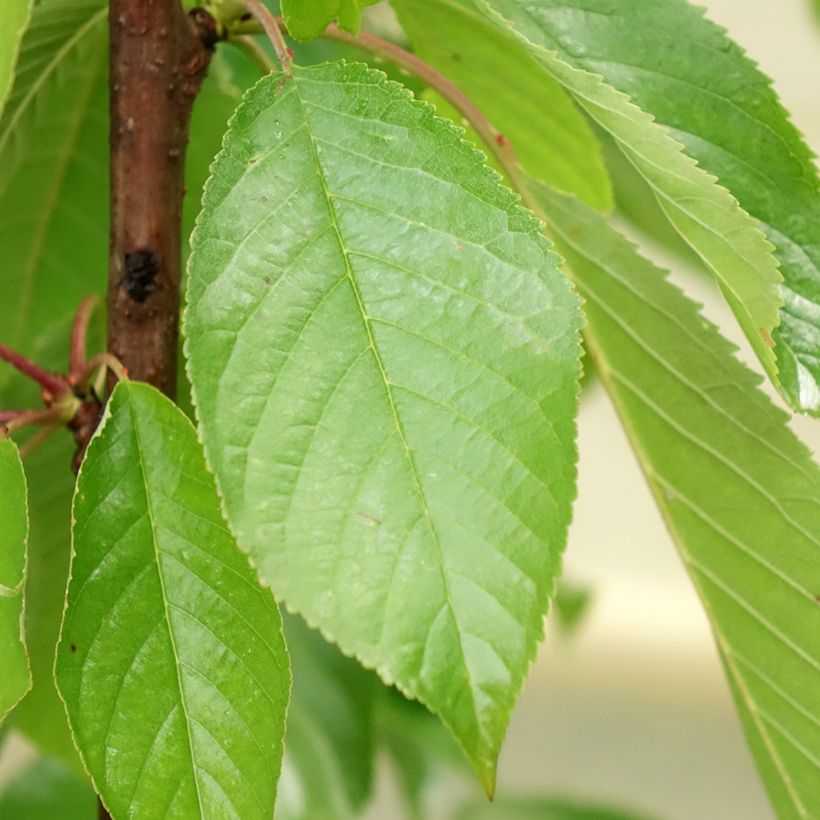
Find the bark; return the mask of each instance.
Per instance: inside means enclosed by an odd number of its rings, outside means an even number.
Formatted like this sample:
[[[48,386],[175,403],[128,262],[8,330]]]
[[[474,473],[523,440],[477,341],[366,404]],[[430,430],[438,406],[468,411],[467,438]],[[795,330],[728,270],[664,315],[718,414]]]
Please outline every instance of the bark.
[[[108,350],[124,364],[132,378],[149,382],[173,397],[176,385],[180,284],[181,214],[184,189],[184,158],[193,103],[203,81],[216,40],[215,21],[202,9],[186,14],[178,0],[111,0],[109,12],[110,40],[110,259],[108,301],[109,329]]]

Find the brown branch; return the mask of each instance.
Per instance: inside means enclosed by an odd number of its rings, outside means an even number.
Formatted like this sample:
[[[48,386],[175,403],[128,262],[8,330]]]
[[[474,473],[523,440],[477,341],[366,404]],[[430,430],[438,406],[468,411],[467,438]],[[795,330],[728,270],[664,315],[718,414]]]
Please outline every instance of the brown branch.
[[[109,314],[108,349],[128,370],[133,378],[150,382],[169,395],[174,395],[176,384],[180,278],[181,213],[184,190],[184,158],[193,103],[203,81],[217,36],[215,22],[204,10],[194,10],[187,16],[178,0],[111,0],[109,9],[110,41],[110,134],[111,150]]]

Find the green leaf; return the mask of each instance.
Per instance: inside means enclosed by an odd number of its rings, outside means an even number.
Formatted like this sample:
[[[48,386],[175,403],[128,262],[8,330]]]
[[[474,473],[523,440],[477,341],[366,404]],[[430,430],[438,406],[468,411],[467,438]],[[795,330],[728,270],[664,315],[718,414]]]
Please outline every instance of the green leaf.
[[[26,577],[28,525],[27,493],[25,476],[17,449],[13,441],[0,435],[0,671],[0,723],[31,688],[31,676],[25,639],[24,592]]]
[[[47,820],[52,817],[61,820],[88,820],[96,816],[98,810],[96,795],[88,782],[57,761],[47,757],[39,757],[27,766],[0,790],[0,816],[5,820]]]
[[[363,9],[379,0],[281,0],[281,8],[288,33],[296,39],[302,41],[310,40],[319,37],[330,23],[336,20],[341,28],[353,34],[358,33],[361,23]]]
[[[778,286],[782,279],[771,245],[759,230],[757,221],[743,210],[733,195],[715,181],[715,175],[724,176],[723,169],[707,164],[705,171],[684,151],[710,134],[717,143],[732,143],[727,130],[738,130],[740,140],[756,123],[755,114],[741,113],[735,116],[734,90],[741,89],[749,106],[770,108],[761,79],[756,75],[752,86],[728,40],[707,39],[697,28],[701,13],[681,0],[595,0],[561,3],[548,0],[478,0],[499,24],[516,33],[535,58],[614,139],[652,188],[668,218],[712,270],[747,337],[771,379],[778,384],[773,337],[783,303]],[[683,129],[665,127],[663,113],[673,113]],[[655,111],[650,102],[665,95],[666,111]],[[784,138],[771,134],[779,151]],[[757,179],[762,173],[751,167],[746,172]],[[702,136],[686,138],[686,128]],[[760,126],[767,133],[771,127],[763,122]],[[640,94],[643,85],[652,93]],[[715,103],[724,94],[730,99]]]
[[[0,114],[1,114],[13,81],[16,63],[21,39],[29,18],[31,6],[31,0],[4,0],[4,15],[2,25],[0,29]]]
[[[588,349],[619,412],[661,510],[705,606],[761,773],[780,818],[819,817],[820,743],[820,609],[816,600],[820,583],[820,470],[786,424],[786,417],[757,387],[759,379],[733,358],[733,350],[695,306],[625,240],[585,206],[540,187],[539,194],[554,237],[586,302]]]
[[[356,817],[368,798],[372,787],[374,754],[374,711],[377,679],[353,660],[344,656],[296,616],[284,617],[287,642],[293,670],[293,687],[287,720],[286,749],[276,808],[276,820],[339,820]]]
[[[63,369],[70,316],[88,291],[102,291],[106,280],[108,233],[108,198],[106,4],[101,0],[42,0],[35,5],[21,48],[14,85],[0,124],[0,244],[4,298],[0,300],[0,326],[5,344],[31,354],[45,353],[44,366]]]
[[[270,820],[280,766],[290,674],[278,610],[269,592],[258,587],[245,557],[238,551],[221,518],[217,496],[191,424],[173,404],[148,385],[120,383],[109,402],[106,417],[83,462],[74,501],[73,555],[66,611],[56,661],[57,682],[80,753],[108,810],[115,816],[156,815],[195,817],[234,816]]]
[[[574,193],[594,207],[606,210],[612,207],[612,194],[600,147],[587,122],[563,89],[528,53],[515,37],[492,25],[473,0],[391,0],[403,27],[418,54],[453,82],[473,100],[496,128],[513,146],[517,160],[529,174],[562,190]]]
[[[645,820],[646,816],[573,800],[554,798],[514,797],[496,801],[491,804],[476,801],[464,805],[456,815],[456,820]]]
[[[213,170],[190,257],[186,350],[201,436],[238,542],[251,553],[258,573],[292,609],[403,692],[428,704],[454,733],[489,790],[509,714],[542,632],[542,621],[560,561],[574,488],[574,425],[578,372],[578,304],[537,224],[455,129],[382,75],[361,65],[330,64],[261,80],[237,111]]]

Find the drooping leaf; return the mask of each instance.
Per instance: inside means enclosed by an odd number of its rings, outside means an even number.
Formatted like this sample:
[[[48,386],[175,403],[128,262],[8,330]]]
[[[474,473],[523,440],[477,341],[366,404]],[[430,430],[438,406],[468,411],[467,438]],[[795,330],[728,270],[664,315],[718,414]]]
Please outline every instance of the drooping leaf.
[[[494,26],[472,0],[391,0],[401,22],[416,52],[464,91],[510,143],[520,164],[529,174],[562,190],[574,193],[594,207],[606,210],[612,206],[612,194],[600,147],[588,124],[562,87],[527,52],[516,38]]]
[[[23,40],[13,87],[0,123],[0,256],[3,260],[1,275],[4,296],[0,301],[0,332],[5,343],[30,355],[41,355],[44,366],[64,369],[70,316],[86,293],[105,289],[108,240],[106,38],[106,4],[101,0],[41,0],[34,8]],[[8,378],[4,367],[0,382]]]
[[[378,680],[355,661],[346,657],[296,616],[286,616],[284,620],[287,643],[293,670],[293,685],[287,720],[286,748],[275,815],[278,820],[340,820],[357,817],[369,796],[372,785],[375,750],[374,727],[374,711]]]
[[[353,34],[357,33],[360,27],[362,13],[366,6],[371,5],[379,0],[282,0],[281,9],[289,34],[299,41],[310,40],[320,36],[327,26],[334,21],[338,22],[339,27]]]
[[[30,14],[31,0],[5,0],[3,8],[3,16],[0,22],[0,114],[1,116],[13,80],[20,42]]]
[[[5,820],[49,820],[53,818],[61,820],[89,820],[98,814],[97,797],[87,780],[79,776],[60,762],[47,757],[38,757],[0,788],[0,816]]]
[[[31,676],[25,638],[24,598],[27,560],[28,517],[25,476],[16,445],[8,438],[0,437],[0,723],[25,695],[31,686]]]
[[[539,226],[452,127],[381,74],[360,65],[333,64],[295,71],[293,80],[271,75],[250,91],[234,118],[208,186],[190,260],[186,349],[201,435],[235,534],[277,596],[369,667],[438,713],[460,742],[488,788],[492,789],[495,761],[512,706],[542,631],[542,621],[559,563],[574,487],[574,425],[579,357],[577,300],[560,274]]]
[[[574,800],[558,798],[512,797],[497,801],[491,804],[475,802],[464,805],[456,815],[455,820],[646,820],[647,816]]]
[[[777,162],[790,169],[784,180],[788,195],[807,195],[813,186],[802,166],[809,154],[790,133],[790,128],[764,81],[732,43],[703,20],[702,13],[682,0],[594,0],[568,3],[549,0],[478,0],[500,26],[517,34],[532,55],[614,139],[653,190],[668,218],[714,273],[743,330],[771,379],[779,385],[773,338],[781,316],[778,263],[756,220],[738,205],[737,196],[758,217],[752,201],[744,195],[747,185],[763,185],[770,151],[779,154]],[[779,359],[786,391],[793,394],[794,376],[782,354]],[[762,155],[756,164],[747,164],[751,149],[743,145],[751,132]],[[711,139],[715,144],[701,152],[696,147]],[[721,162],[707,161],[719,155]]]
[[[80,472],[74,504],[73,554],[66,612],[57,653],[56,677],[78,748],[107,808],[115,816],[158,814],[189,817],[237,816],[270,820],[280,766],[290,674],[279,615],[270,592],[259,587],[248,564],[222,522],[217,495],[190,422],[170,401],[148,385],[124,382],[115,388],[101,429],[89,447]]]
[[[779,818],[820,817],[820,721],[820,605],[820,470],[786,425],[786,418],[757,387],[759,379],[733,358],[733,349],[699,313],[697,308],[629,243],[581,203],[538,189],[553,235],[586,302],[588,348],[623,421],[651,487],[707,611],[754,754]]]

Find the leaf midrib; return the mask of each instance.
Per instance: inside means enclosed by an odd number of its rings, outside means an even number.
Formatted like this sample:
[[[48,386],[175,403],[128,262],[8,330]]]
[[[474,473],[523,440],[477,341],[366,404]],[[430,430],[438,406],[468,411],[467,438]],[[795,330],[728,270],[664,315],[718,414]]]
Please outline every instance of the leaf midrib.
[[[318,174],[330,218],[344,262],[347,277],[352,290],[374,360],[377,365],[395,427],[403,448],[407,464],[412,474],[420,507],[435,545],[446,604],[454,625],[463,668],[466,675],[470,699],[477,727],[482,726],[476,706],[472,677],[463,646],[461,633],[452,600],[440,539],[432,518],[416,464],[398,413],[383,361],[379,352],[362,297],[357,284],[348,252],[340,230],[333,196],[329,188],[325,170],[320,160],[317,148],[317,138],[312,129],[305,102],[299,90],[298,80],[290,80],[294,88],[294,94],[299,104]]]
[[[199,779],[199,769],[194,759],[194,748],[191,727],[192,719],[189,714],[181,674],[182,662],[180,658],[172,626],[159,546],[157,542],[157,525],[154,512],[146,467],[144,462],[138,410],[129,390],[127,396],[129,411],[132,418],[139,468],[145,494],[147,514],[151,528],[152,540],[163,605],[164,617],[174,658],[174,666],[179,690],[180,704],[185,721],[189,752],[200,817],[205,818],[207,815],[204,810]]]

